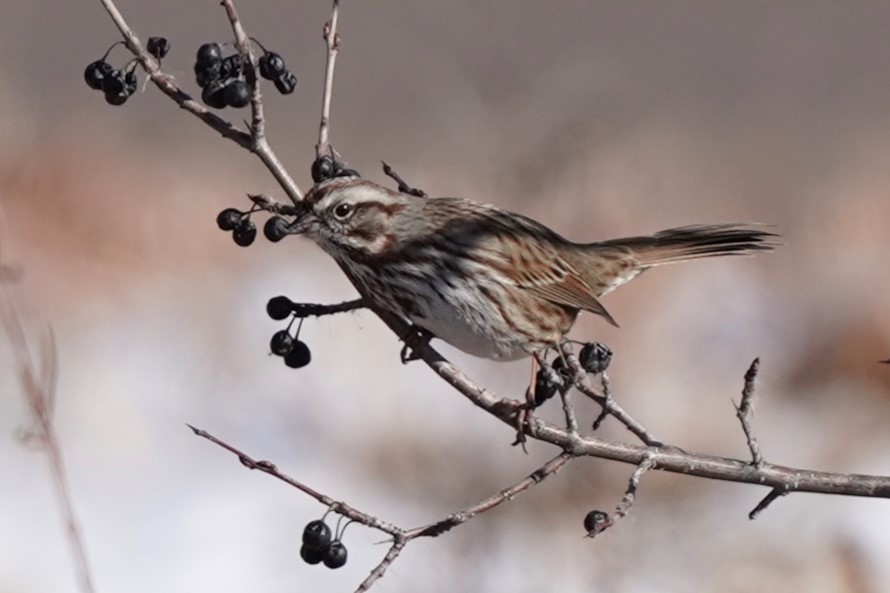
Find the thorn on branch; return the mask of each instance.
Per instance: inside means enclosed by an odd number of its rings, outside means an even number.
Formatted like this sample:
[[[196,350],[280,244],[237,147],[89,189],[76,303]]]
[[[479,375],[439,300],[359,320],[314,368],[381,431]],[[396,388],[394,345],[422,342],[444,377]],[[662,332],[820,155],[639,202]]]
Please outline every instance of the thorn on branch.
[[[629,478],[628,485],[624,495],[610,516],[602,511],[595,510],[588,513],[584,520],[584,526],[587,531],[586,537],[593,538],[612,526],[619,520],[627,515],[635,502],[636,493],[643,475],[648,471],[656,468],[656,462],[651,452],[646,452],[641,461]]]
[[[740,422],[745,435],[748,447],[751,453],[753,465],[759,469],[763,465],[764,461],[751,424],[751,420],[753,413],[753,404],[755,393],[755,382],[759,368],[759,358],[755,358],[744,376],[744,384],[741,402],[736,408],[736,414]]]
[[[771,490],[755,507],[748,515],[750,521],[757,518],[758,515],[777,499],[790,493],[790,490],[779,488],[778,487]]]

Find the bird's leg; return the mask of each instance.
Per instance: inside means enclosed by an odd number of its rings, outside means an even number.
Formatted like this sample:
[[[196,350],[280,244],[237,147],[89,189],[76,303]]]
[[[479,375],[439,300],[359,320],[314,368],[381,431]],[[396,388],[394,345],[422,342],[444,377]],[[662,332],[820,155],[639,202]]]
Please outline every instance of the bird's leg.
[[[400,339],[405,343],[400,353],[400,358],[403,364],[422,358],[418,352],[429,343],[433,336],[429,331],[413,323]]]
[[[527,428],[532,412],[537,406],[535,399],[536,378],[538,369],[539,361],[537,354],[532,357],[531,372],[529,383],[526,390],[526,401],[521,407],[516,415],[516,438],[512,445],[520,445],[525,453],[528,453],[525,445],[526,441],[525,429]]]

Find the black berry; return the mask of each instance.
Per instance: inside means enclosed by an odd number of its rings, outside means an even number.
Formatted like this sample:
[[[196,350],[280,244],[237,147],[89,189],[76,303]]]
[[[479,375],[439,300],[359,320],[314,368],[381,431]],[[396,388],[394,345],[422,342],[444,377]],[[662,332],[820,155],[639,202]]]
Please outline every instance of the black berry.
[[[122,71],[114,69],[103,77],[102,88],[107,102],[112,105],[121,105],[127,100],[131,93],[129,89],[130,85],[127,80],[125,75]]]
[[[284,296],[276,296],[269,300],[266,307],[267,314],[274,320],[282,320],[287,318],[292,313],[294,304],[291,300]]]
[[[360,177],[359,173],[355,170],[350,168],[342,167],[337,169],[335,173],[335,177]]]
[[[227,208],[219,213],[216,220],[218,226],[222,231],[233,231],[240,221],[244,218],[244,214],[240,211],[234,208]]]
[[[221,46],[217,43],[208,43],[201,45],[197,53],[197,64],[204,67],[218,67],[222,60],[222,51]]]
[[[328,525],[322,520],[314,520],[307,524],[303,531],[302,538],[303,546],[313,550],[323,550],[329,546],[331,542],[331,531]]]
[[[225,95],[225,85],[221,82],[217,80],[207,84],[202,91],[202,101],[211,108],[221,109],[226,106]]]
[[[294,342],[294,338],[290,335],[288,330],[281,330],[274,334],[270,342],[270,349],[272,353],[277,356],[286,356],[293,348]]]
[[[255,224],[249,219],[245,218],[240,221],[233,230],[233,238],[236,244],[243,247],[247,247],[253,243],[256,237],[257,231]]]
[[[119,70],[113,69],[103,77],[102,86],[103,92],[107,95],[116,95],[125,93],[126,85],[124,74]]]
[[[137,91],[138,85],[138,81],[137,76],[135,70],[131,70],[126,73],[124,78],[125,84],[125,90],[127,95],[131,95]]]
[[[326,180],[333,178],[335,169],[333,159],[327,154],[316,159],[311,166],[311,175],[315,183],[319,183]]]
[[[245,81],[237,79],[228,83],[223,90],[223,98],[226,104],[232,107],[239,108],[245,107],[249,103],[250,97],[250,89]]]
[[[607,369],[610,363],[613,352],[606,346],[597,342],[584,344],[579,354],[579,359],[580,363],[586,372],[593,374],[601,373]]]
[[[535,390],[534,394],[535,400],[535,406],[539,406],[554,396],[558,391],[562,389],[564,385],[556,374],[550,370],[541,368],[537,371],[535,383]]]
[[[103,79],[113,71],[113,67],[103,59],[92,62],[88,65],[84,72],[84,78],[89,87],[95,90],[103,90]]]
[[[279,92],[286,95],[293,92],[297,84],[297,78],[292,72],[287,71],[282,74],[274,78],[273,82]]]
[[[347,549],[338,539],[329,545],[325,551],[323,559],[325,566],[331,569],[336,569],[342,567],[347,562]]]
[[[266,238],[272,242],[280,242],[288,233],[288,228],[289,224],[287,220],[279,216],[273,216],[266,221],[263,231]]]
[[[220,74],[223,79],[228,79],[235,78],[241,75],[243,71],[243,60],[241,54],[234,54],[223,59],[220,70]]]
[[[282,57],[278,54],[274,52],[268,52],[259,58],[259,65],[260,75],[267,80],[273,80],[278,77],[286,71],[285,63]]]
[[[316,549],[311,548],[303,544],[300,549],[300,556],[305,562],[311,565],[319,564],[325,558],[326,552],[326,548]]]
[[[294,369],[301,368],[308,365],[311,361],[311,353],[307,345],[303,342],[299,340],[295,340],[292,350],[284,357],[284,361],[287,366]]]
[[[158,60],[160,60],[167,55],[171,47],[169,41],[163,37],[149,37],[147,44],[147,51]]]
[[[123,104],[128,100],[129,95],[125,94],[105,94],[105,101],[111,105],[118,106]]]
[[[599,533],[611,524],[611,521],[607,513],[597,510],[591,510],[585,517],[583,522],[584,528],[591,536]]]

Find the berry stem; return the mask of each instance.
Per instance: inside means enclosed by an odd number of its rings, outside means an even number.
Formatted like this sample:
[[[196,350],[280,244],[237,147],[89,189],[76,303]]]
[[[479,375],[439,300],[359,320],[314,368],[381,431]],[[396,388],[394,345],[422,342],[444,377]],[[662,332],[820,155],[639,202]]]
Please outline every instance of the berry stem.
[[[101,59],[102,61],[106,61],[110,53],[116,46],[124,44],[125,42],[121,40],[114,43],[107,49],[105,53],[102,57]]]

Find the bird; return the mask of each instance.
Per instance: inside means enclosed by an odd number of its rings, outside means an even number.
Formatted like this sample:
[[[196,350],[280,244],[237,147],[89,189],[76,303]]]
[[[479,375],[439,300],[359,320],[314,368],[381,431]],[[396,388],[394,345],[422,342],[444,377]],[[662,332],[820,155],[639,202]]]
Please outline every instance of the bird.
[[[617,327],[617,323],[599,299],[652,267],[717,256],[750,255],[775,249],[778,235],[754,223],[704,224],[672,228],[652,234],[585,243],[572,242],[534,219],[487,204],[456,197],[420,197],[388,188],[360,177],[349,175],[321,181],[307,192],[287,232],[308,237],[334,259],[371,309],[396,314],[424,332],[474,356],[500,361],[511,361],[538,355],[560,344],[582,311],[591,312]],[[587,216],[585,206],[577,216]]]

